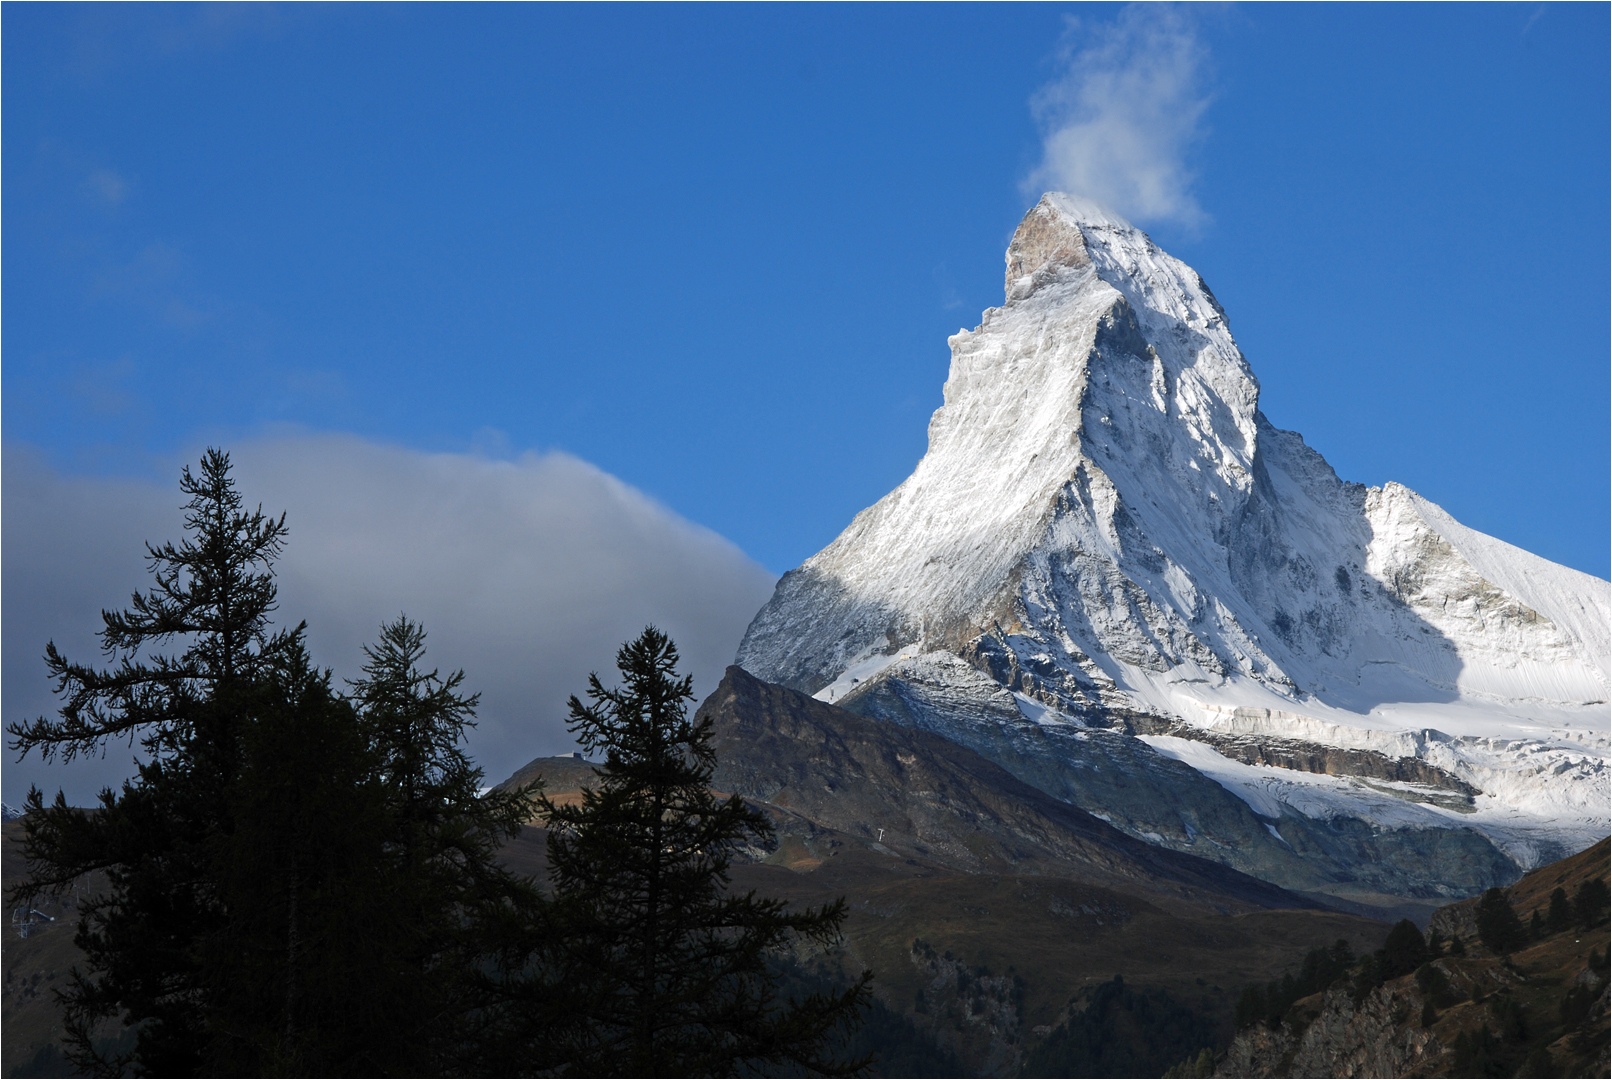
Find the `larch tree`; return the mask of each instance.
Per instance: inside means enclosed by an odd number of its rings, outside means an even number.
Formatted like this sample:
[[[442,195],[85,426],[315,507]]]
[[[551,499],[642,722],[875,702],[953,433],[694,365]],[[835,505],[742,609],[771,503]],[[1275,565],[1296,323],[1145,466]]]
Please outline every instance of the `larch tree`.
[[[534,970],[564,994],[549,994],[543,1021],[555,1058],[546,1065],[573,1075],[722,1076],[765,1067],[847,1076],[868,1063],[834,1060],[830,1048],[834,1033],[856,1027],[871,994],[868,971],[846,988],[790,998],[782,993],[776,960],[797,945],[822,948],[839,941],[844,901],[792,912],[783,901],[730,890],[729,866],[739,846],[773,843],[771,823],[736,795],[720,800],[710,790],[715,761],[709,720],[690,720],[691,678],[677,675],[678,653],[668,636],[652,627],[617,653],[622,685],[610,690],[590,676],[589,704],[570,698],[571,730],[588,751],[603,754],[596,787],[584,789],[580,803],[539,802],[550,832],[548,854],[555,909]]]

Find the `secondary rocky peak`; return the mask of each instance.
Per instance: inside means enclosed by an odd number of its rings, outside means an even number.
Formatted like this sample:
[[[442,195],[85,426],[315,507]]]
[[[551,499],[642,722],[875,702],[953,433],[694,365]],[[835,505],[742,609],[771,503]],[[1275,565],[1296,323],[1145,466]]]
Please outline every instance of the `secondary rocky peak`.
[[[1063,269],[1091,267],[1084,236],[1077,223],[1053,195],[1048,194],[1027,214],[1015,231],[1006,253],[1005,298],[1008,303],[1026,297],[1040,284]]]

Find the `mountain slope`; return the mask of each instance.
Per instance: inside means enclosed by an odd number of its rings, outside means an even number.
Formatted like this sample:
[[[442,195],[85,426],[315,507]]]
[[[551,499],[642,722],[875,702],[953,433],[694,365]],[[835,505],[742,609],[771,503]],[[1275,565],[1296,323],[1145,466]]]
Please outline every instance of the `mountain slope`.
[[[1039,874],[1072,878],[1229,912],[1259,908],[1307,908],[1319,905],[1218,864],[1137,841],[1104,822],[1021,781],[969,749],[930,733],[878,722],[758,679],[730,666],[722,683],[701,705],[695,720],[710,719],[719,765],[715,785],[781,809],[823,827],[871,841],[874,849],[970,872]]]
[[[1464,949],[1430,961],[1426,970],[1375,986],[1357,981],[1358,970],[1328,989],[1296,1002],[1277,1025],[1260,1022],[1241,1030],[1218,1061],[1213,1075],[1234,1077],[1463,1076],[1605,1076],[1608,1072],[1608,933],[1604,912],[1590,925],[1577,924],[1553,931],[1543,925],[1508,956],[1496,956],[1480,945],[1475,918],[1476,901],[1470,900],[1438,909],[1429,928],[1444,942],[1459,934]],[[1557,887],[1574,896],[1581,882],[1607,877],[1608,851],[1605,840],[1572,857],[1538,868],[1506,891],[1506,899],[1525,922],[1548,909],[1550,893]]]
[[[1365,898],[1462,896],[1608,834],[1608,584],[1474,532],[1399,484],[1373,490],[1345,482],[1296,434],[1275,429],[1258,409],[1259,385],[1231,336],[1225,313],[1202,279],[1131,226],[1060,195],[1047,195],[1026,217],[1009,245],[1005,303],[950,339],[954,360],[924,458],[906,482],[856,518],[830,546],[784,577],[745,635],[736,660],[746,671],[868,715],[930,730],[974,748],[1026,782],[1110,819],[1131,835],[1219,860],[1284,884]],[[1073,782],[1109,770],[1160,796],[1113,807],[1114,784]],[[1216,787],[1246,809],[1214,813]]]
[[[1327,909],[1220,865],[1140,842],[1017,780],[970,750],[932,734],[864,718],[732,668],[696,714],[712,724],[719,790],[740,793],[770,817],[778,833],[774,850],[751,849],[731,866],[732,887],[804,905],[846,900],[845,941],[826,955],[801,957],[814,972],[850,975],[871,967],[880,1001],[924,1038],[961,1059],[969,1075],[1016,1075],[1026,1053],[1075,1007],[1074,1000],[1122,975],[1128,985],[1166,991],[1211,1029],[1228,1027],[1238,985],[1277,977],[1316,942],[1347,938],[1356,949],[1377,947],[1384,924]],[[574,801],[582,785],[596,783],[592,766],[566,757],[534,760],[504,784],[541,778],[555,801]],[[543,831],[529,829],[504,852],[510,866],[544,877]]]

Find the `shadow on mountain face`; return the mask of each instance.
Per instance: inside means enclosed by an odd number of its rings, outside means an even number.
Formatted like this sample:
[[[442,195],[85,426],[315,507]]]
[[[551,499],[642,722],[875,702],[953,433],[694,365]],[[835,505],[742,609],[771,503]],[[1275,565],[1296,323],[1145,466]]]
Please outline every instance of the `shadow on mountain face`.
[[[702,704],[697,715],[712,720],[718,760],[717,786],[779,807],[822,826],[870,840],[889,851],[972,872],[1047,874],[1138,888],[1167,902],[1183,899],[1229,911],[1257,908],[1308,908],[1314,902],[1218,863],[1146,844],[1020,780],[972,750],[936,734],[863,717],[730,667],[720,687]]]
[[[1296,433],[1278,429],[1258,412],[1252,486],[1228,545],[1230,577],[1239,597],[1250,606],[1268,638],[1262,640],[1300,690],[1333,707],[1363,714],[1382,704],[1451,702],[1458,698],[1457,685],[1464,664],[1452,639],[1417,613],[1400,593],[1416,594],[1422,586],[1415,564],[1389,587],[1365,572],[1373,532],[1367,513],[1368,489],[1339,479],[1331,466]],[[1443,539],[1423,537],[1424,544],[1436,547]]]
[[[1023,717],[1012,695],[960,661],[921,657],[892,665],[859,686],[842,707],[888,725],[920,729],[970,749],[1033,788],[1090,813],[1139,841],[1213,861],[1300,893],[1337,894],[1340,890],[1364,902],[1397,910],[1407,902],[1425,919],[1428,899],[1441,902],[1515,880],[1517,868],[1491,841],[1472,829],[1450,827],[1382,829],[1347,815],[1319,821],[1289,810],[1268,818],[1209,776],[1131,736],[1133,732],[1202,735],[1197,729],[1171,724],[1149,714],[1113,711],[1107,719],[1126,726],[1106,729],[1065,722],[1039,723]],[[1251,746],[1221,741],[1220,754],[1292,761],[1307,771],[1333,772],[1344,754],[1268,739]],[[1340,762],[1357,770],[1380,765],[1387,779],[1406,779],[1389,759]],[[1451,801],[1465,799],[1460,791],[1451,791]],[[1411,780],[1440,779],[1415,773]],[[1105,718],[1100,711],[1091,717],[1099,725]]]

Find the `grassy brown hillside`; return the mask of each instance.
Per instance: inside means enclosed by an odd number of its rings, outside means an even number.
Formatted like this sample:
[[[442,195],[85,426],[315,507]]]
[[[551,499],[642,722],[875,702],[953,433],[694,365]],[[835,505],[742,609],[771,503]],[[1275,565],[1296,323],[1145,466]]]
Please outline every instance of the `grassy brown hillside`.
[[[1531,872],[1504,891],[1513,909],[1525,923],[1531,921],[1532,912],[1538,911],[1543,916],[1548,913],[1551,893],[1559,887],[1571,898],[1586,881],[1594,879],[1608,880],[1612,870],[1609,866],[1609,842],[1604,840],[1579,853]],[[1477,951],[1483,951],[1478,936],[1476,917],[1478,897],[1441,907],[1430,920],[1429,930],[1447,938],[1456,935],[1471,942]]]
[[[1195,1013],[1222,1041],[1228,1034],[1237,987],[1279,976],[1317,942],[1346,938],[1358,952],[1378,947],[1387,928],[1378,922],[1326,910],[1257,909],[1228,915],[1208,907],[1193,913],[1130,893],[1065,877],[961,872],[877,849],[877,842],[819,827],[810,833],[790,815],[770,807],[775,823],[793,830],[765,859],[733,866],[733,886],[810,905],[845,896],[850,904],[843,951],[828,960],[840,974],[873,968],[880,1002],[939,1046],[956,1054],[968,1075],[1014,1075],[1028,1050],[1118,973],[1133,986],[1162,989]],[[507,852],[511,864],[542,876],[545,831],[532,827]],[[550,792],[574,794],[551,779]],[[1175,1059],[1166,1056],[1155,1074]]]
[[[44,898],[36,902],[37,914],[24,939],[11,921],[15,909],[8,902],[4,944],[0,949],[0,961],[3,965],[3,989],[0,993],[0,1073],[7,1077],[73,1075],[60,1051],[61,1022],[52,992],[65,986],[70,970],[81,961],[82,955],[73,942],[77,915],[73,894],[58,898]],[[25,876],[25,866],[21,852],[22,821],[5,822],[0,847],[0,870],[6,890]],[[83,888],[93,891],[98,882],[91,880]]]
[[[1380,946],[1387,928],[1382,923],[1326,909],[1220,865],[1139,843],[1087,814],[1030,788],[973,752],[932,734],[864,718],[732,670],[700,712],[712,720],[719,757],[716,783],[766,809],[778,832],[777,846],[733,867],[733,885],[808,905],[844,896],[850,905],[843,950],[824,961],[844,974],[872,967],[882,1008],[921,1038],[955,1056],[966,1075],[1015,1075],[1056,1026],[1112,999],[1115,975],[1145,999],[1093,1035],[1125,1044],[1110,1075],[1157,1075],[1188,1051],[1229,1036],[1237,987],[1278,976],[1317,943],[1345,939],[1359,952]],[[510,782],[542,777],[552,798],[567,802],[593,773],[567,757],[535,761]],[[534,828],[511,850],[511,859],[540,873],[543,832]],[[1177,1035],[1185,1041],[1177,1054],[1167,1040]]]

